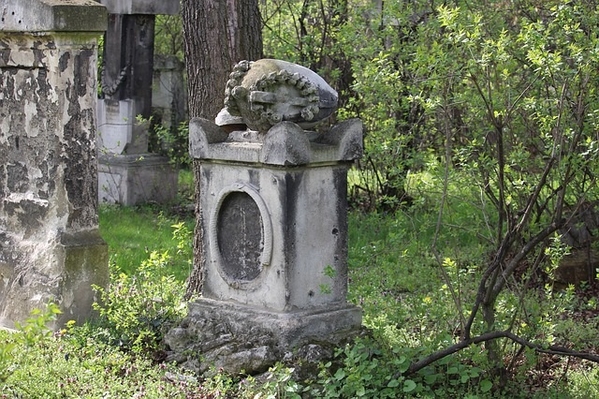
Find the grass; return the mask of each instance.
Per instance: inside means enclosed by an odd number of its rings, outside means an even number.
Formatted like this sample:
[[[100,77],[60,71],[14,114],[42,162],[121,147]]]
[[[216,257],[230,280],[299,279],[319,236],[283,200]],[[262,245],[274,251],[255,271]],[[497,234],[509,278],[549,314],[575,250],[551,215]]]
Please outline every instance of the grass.
[[[190,272],[191,264],[188,253],[183,254],[178,246],[180,241],[178,236],[174,235],[177,225],[183,222],[188,230],[193,231],[195,222],[192,212],[188,211],[193,199],[193,175],[191,171],[182,170],[179,175],[179,200],[178,205],[172,208],[146,205],[147,206],[126,207],[115,205],[101,205],[99,211],[99,219],[100,233],[107,243],[109,248],[111,263],[118,266],[121,271],[127,274],[134,274],[138,267],[148,256],[151,251],[167,251],[172,255],[170,264],[165,272],[174,275],[179,281],[185,281]]]
[[[183,223],[192,231],[194,222],[191,217],[182,217],[168,214],[168,210],[161,210],[157,207],[149,206],[132,207],[112,206],[100,206],[99,215],[100,232],[109,246],[111,264],[116,264],[125,274],[134,274],[138,266],[146,259],[151,251],[167,251],[172,255],[176,255],[179,251],[177,238],[173,236],[176,224]],[[190,260],[175,256],[165,272],[174,275],[179,281],[185,281],[190,272],[191,265]]]

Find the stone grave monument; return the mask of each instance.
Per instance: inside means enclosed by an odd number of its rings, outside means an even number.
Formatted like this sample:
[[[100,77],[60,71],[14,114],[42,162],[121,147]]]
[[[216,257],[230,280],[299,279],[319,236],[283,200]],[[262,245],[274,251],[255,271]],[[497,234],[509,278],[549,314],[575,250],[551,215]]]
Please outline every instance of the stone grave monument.
[[[165,340],[172,350],[170,358],[202,373],[212,366],[234,373],[253,373],[263,371],[276,362],[304,349],[327,343],[335,344],[358,330],[361,324],[361,310],[347,302],[347,172],[352,162],[362,155],[362,126],[359,120],[344,121],[323,134],[307,130],[334,112],[337,104],[337,93],[317,74],[306,68],[283,61],[265,59],[254,62],[243,61],[237,64],[227,84],[225,107],[214,122],[194,118],[190,123],[190,154],[199,164],[198,172],[201,216],[205,262],[201,298],[189,304],[189,314],[179,327],[170,331]]]
[[[177,172],[172,166],[167,158],[148,151],[149,120],[152,115],[152,97],[155,14],[174,14],[178,12],[179,0],[100,0],[108,9],[108,27],[105,36],[101,82],[103,98],[98,101],[99,185],[99,198],[101,202],[116,203],[127,205],[149,202],[165,203],[174,199],[177,191]]]
[[[171,129],[176,129],[182,123],[187,120],[186,103],[187,105],[187,95],[184,78],[185,64],[173,56],[154,56],[154,63],[152,93],[152,113],[156,118],[156,122],[160,123],[165,127]]]
[[[80,322],[89,316],[95,298],[91,285],[107,286],[109,278],[107,246],[98,233],[97,207],[96,116],[97,58],[98,39],[106,28],[106,8],[92,0],[1,0],[0,5],[0,181],[0,325],[10,327],[27,319],[34,308],[44,309],[48,302],[55,302],[62,312],[54,328],[72,319]]]

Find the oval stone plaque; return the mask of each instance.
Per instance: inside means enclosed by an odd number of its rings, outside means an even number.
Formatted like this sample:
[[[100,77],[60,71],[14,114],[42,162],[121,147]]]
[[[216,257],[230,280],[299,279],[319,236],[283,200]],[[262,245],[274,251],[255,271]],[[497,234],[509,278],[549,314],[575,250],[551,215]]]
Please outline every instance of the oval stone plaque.
[[[253,198],[248,193],[241,191],[232,191],[224,198],[218,211],[216,227],[216,237],[222,262],[221,268],[227,278],[236,281],[247,282],[256,279],[262,271],[262,256],[264,249],[264,226],[260,210]]]

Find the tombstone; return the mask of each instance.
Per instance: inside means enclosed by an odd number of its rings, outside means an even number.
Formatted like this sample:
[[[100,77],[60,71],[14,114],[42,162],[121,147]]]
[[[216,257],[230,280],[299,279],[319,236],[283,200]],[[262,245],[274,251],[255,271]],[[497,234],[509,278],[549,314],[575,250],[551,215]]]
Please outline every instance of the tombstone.
[[[108,9],[108,26],[105,37],[101,83],[103,98],[98,101],[98,141],[100,149],[99,162],[99,198],[101,202],[116,203],[131,205],[149,202],[166,203],[176,198],[177,188],[177,171],[169,162],[168,158],[148,152],[148,139],[150,125],[147,121],[151,118],[155,15],[178,13],[179,0],[100,0]]]
[[[170,129],[176,129],[183,122],[187,120],[186,113],[186,90],[184,80],[184,64],[176,56],[161,56],[159,55],[154,57],[154,64],[152,94],[152,112],[157,122]]]
[[[11,328],[14,323],[26,320],[33,309],[44,309],[48,302],[55,302],[62,312],[53,328],[70,320],[83,321],[89,316],[95,299],[92,285],[107,286],[109,278],[107,246],[99,235],[97,213],[96,127],[95,123],[98,39],[106,27],[106,9],[93,0],[72,0],[65,2],[50,0],[3,0],[0,4],[0,170],[0,325]]]
[[[187,367],[203,373],[211,366],[233,373],[253,373],[263,371],[276,362],[314,345],[335,344],[357,331],[361,324],[361,310],[347,302],[347,170],[362,153],[362,126],[359,120],[346,121],[321,134],[307,130],[334,112],[338,94],[320,77],[306,68],[279,60],[260,60],[255,62],[241,62],[235,68],[227,85],[226,107],[217,118],[218,124],[236,126],[244,124],[250,128],[227,133],[231,129],[203,119],[193,119],[190,123],[190,154],[199,166],[196,177],[201,188],[199,195],[204,256],[204,271],[201,298],[189,304],[189,314],[179,327],[170,331],[165,340],[171,349],[170,359],[181,362]]]

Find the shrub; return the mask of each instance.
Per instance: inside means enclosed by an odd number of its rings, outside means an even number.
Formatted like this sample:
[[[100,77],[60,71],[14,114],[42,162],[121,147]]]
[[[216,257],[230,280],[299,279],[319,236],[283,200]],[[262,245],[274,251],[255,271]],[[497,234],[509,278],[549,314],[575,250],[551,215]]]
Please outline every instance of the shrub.
[[[168,252],[151,251],[148,259],[142,262],[135,275],[129,276],[119,271],[115,264],[111,264],[111,287],[107,290],[100,287],[94,287],[100,295],[101,300],[93,306],[99,313],[100,317],[98,327],[104,328],[104,334],[109,342],[131,350],[136,353],[141,353],[148,350],[155,351],[159,349],[162,337],[167,328],[184,316],[186,308],[183,299],[184,287],[171,275],[165,275],[164,269],[170,258]]]

